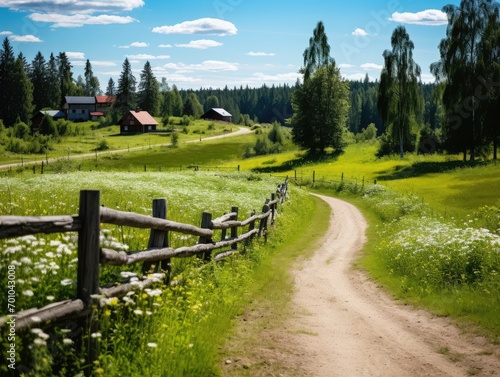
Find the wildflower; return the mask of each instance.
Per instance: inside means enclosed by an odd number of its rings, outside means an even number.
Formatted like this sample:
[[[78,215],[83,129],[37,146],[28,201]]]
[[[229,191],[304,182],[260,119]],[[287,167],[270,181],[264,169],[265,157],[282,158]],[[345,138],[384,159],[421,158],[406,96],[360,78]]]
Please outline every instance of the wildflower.
[[[139,309],[135,309],[137,310],[134,310],[134,314],[138,315],[142,315],[143,313],[143,311]]]
[[[111,311],[108,309],[104,311],[104,316],[109,317],[111,315]]]
[[[121,299],[124,301],[129,304],[135,304],[135,301],[131,299],[127,296],[125,296]]]
[[[30,297],[34,295],[33,291],[29,290],[26,290],[21,293],[24,295]]]
[[[70,345],[74,343],[74,341],[73,340],[68,338],[64,338],[63,340],[63,344]]]
[[[67,333],[71,332],[71,329],[61,329],[60,331],[63,333]]]
[[[157,344],[152,342],[151,342],[147,344],[148,347],[155,348],[157,347]]]
[[[42,331],[39,331],[37,334],[40,338],[44,340],[48,340],[50,337],[49,335]]]
[[[31,281],[35,283],[39,283],[40,281],[40,279],[36,277],[31,277]]]
[[[32,260],[28,257],[24,257],[22,258],[21,259],[21,263],[26,264],[32,264]]]
[[[102,336],[102,334],[98,332],[94,332],[96,333],[92,333],[91,336],[93,338],[101,338]]]
[[[31,320],[36,323],[40,323],[41,322],[41,318],[36,316],[34,316],[30,317]]]
[[[40,334],[38,333],[43,332],[43,330],[39,328],[32,328],[30,331],[34,334]]]
[[[113,297],[105,300],[105,304],[111,306],[115,306],[117,305],[119,301],[117,297]]]
[[[69,279],[64,279],[61,281],[61,285],[66,286],[74,284],[73,280]]]
[[[38,338],[37,337],[34,341],[34,344],[40,346],[46,346],[47,344],[45,340]]]
[[[146,315],[150,316],[150,315],[154,314],[150,311],[146,311]]]

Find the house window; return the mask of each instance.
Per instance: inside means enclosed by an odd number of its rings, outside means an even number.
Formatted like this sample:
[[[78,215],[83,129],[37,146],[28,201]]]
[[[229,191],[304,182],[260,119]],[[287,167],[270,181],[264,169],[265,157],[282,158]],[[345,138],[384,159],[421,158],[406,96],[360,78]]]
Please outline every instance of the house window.
[[[152,130],[152,126],[150,126],[152,125],[148,126],[148,130]]]
[[[135,124],[134,120],[130,120],[130,125],[134,125]]]
[[[124,131],[128,131],[128,126],[126,125],[124,125],[123,129]]]
[[[76,109],[72,109],[72,113],[75,114],[76,113]]]
[[[81,113],[84,114],[85,112],[84,108],[82,111],[81,109]]]

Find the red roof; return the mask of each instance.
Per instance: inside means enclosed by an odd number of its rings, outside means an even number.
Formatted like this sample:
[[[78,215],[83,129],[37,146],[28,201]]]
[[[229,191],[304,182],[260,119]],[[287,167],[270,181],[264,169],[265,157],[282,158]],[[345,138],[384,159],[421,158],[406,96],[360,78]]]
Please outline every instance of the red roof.
[[[116,96],[96,96],[96,103],[99,104],[110,104],[115,102],[116,100]]]
[[[104,116],[104,113],[102,112],[90,112],[90,116]]]
[[[137,111],[133,110],[129,112],[140,124],[145,125],[158,125],[158,122],[146,111]]]

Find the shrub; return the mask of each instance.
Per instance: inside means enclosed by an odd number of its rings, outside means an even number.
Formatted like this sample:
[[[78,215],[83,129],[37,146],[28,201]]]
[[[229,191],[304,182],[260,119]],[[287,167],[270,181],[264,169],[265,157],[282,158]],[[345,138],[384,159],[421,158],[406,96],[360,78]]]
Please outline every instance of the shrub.
[[[179,141],[179,133],[174,131],[171,135],[171,144],[173,148],[174,148],[178,147]]]
[[[97,151],[104,151],[109,149],[110,148],[107,140],[105,139],[101,139],[94,150]]]

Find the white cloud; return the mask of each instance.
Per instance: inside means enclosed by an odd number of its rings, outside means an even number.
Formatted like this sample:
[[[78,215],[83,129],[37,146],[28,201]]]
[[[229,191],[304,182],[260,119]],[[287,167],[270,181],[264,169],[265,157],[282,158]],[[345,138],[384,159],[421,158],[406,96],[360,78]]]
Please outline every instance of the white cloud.
[[[71,52],[67,51],[66,53],[65,51],[66,56],[70,59],[85,59],[85,57],[83,52]]]
[[[187,44],[175,44],[176,47],[186,48],[201,49],[207,49],[213,47],[217,47],[222,45],[224,44],[213,40],[199,39],[201,40],[193,40],[191,41]]]
[[[435,83],[436,79],[434,75],[429,73],[422,73],[421,76],[421,81],[424,83]]]
[[[373,63],[366,63],[361,65],[361,68],[366,71],[375,70],[381,70],[383,67],[384,66]]]
[[[408,12],[401,13],[397,12],[393,13],[390,19],[392,21],[404,24],[411,24],[433,26],[437,26],[444,25],[448,24],[447,14],[439,10],[433,9],[429,9],[424,11],[414,13]]]
[[[175,70],[179,73],[186,73],[196,71],[208,71],[212,72],[231,71],[238,71],[239,69],[238,64],[236,63],[225,62],[221,61],[208,60],[198,64],[169,63],[163,66],[164,68],[169,69]]]
[[[155,33],[166,34],[209,34],[222,36],[229,35],[233,35],[237,34],[237,29],[233,23],[224,20],[211,18],[204,18],[195,20],[183,22],[175,25],[155,27],[151,30]]]
[[[275,56],[275,53],[258,52],[249,52],[245,55],[257,57],[266,56]]]
[[[82,13],[87,14],[98,12],[112,12],[129,11],[144,5],[144,0],[95,0],[91,1],[73,0],[4,0],[0,0],[0,7],[8,8],[11,10],[19,11],[42,12],[49,13],[54,11],[54,9],[70,14]]]
[[[10,35],[9,38],[11,41],[16,42],[42,42],[42,40],[35,36],[31,35],[26,35],[22,36],[18,35]]]
[[[80,14],[66,15],[55,13],[33,13],[28,16],[32,21],[52,23],[52,27],[57,28],[62,28],[81,27],[85,25],[97,25],[120,24],[127,24],[136,21],[134,18],[127,16],[103,15],[93,16],[86,14]]]
[[[134,42],[129,45],[118,46],[120,47],[118,48],[123,48],[127,49],[131,47],[149,47],[149,44],[144,42]]]
[[[180,74],[169,74],[165,76],[168,80],[169,81],[176,83],[198,83],[204,81],[200,78],[197,78]]]
[[[130,59],[145,60],[159,60],[168,59],[171,57],[168,55],[156,55],[158,56],[147,54],[138,54],[134,55],[126,55],[126,57]]]
[[[344,63],[343,64],[339,64],[339,68],[344,68],[346,69],[354,67],[352,64],[348,64]]]
[[[157,46],[160,48],[170,48],[173,46],[169,44],[161,44]]]
[[[14,34],[10,31],[2,31],[1,33],[0,31],[0,35],[10,35]]]
[[[356,28],[351,34],[354,36],[366,36],[369,34],[366,31],[360,28]]]

